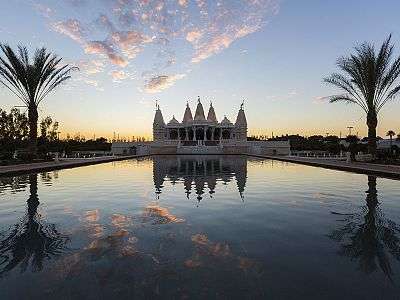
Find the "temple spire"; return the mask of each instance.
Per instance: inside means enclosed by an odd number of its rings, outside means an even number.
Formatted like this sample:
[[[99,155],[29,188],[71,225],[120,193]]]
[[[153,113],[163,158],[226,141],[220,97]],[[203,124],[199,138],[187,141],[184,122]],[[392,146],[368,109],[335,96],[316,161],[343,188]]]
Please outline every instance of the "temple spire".
[[[247,127],[247,121],[243,107],[244,106],[244,102],[242,102],[236,119],[235,126],[240,127]]]
[[[205,121],[206,119],[205,120],[204,110],[202,104],[200,100],[200,98],[198,95],[198,102],[194,118],[195,121]]]
[[[188,101],[187,100],[187,105],[185,110],[183,118],[182,123],[189,123],[193,121],[193,117],[191,111],[191,109],[190,109]]]
[[[154,117],[153,126],[157,126],[161,127],[166,125],[165,124],[162,113],[160,109],[160,107],[157,103],[156,108],[156,112]]]
[[[215,111],[212,105],[212,102],[210,102],[210,106],[207,117],[207,121],[214,123],[218,123]]]

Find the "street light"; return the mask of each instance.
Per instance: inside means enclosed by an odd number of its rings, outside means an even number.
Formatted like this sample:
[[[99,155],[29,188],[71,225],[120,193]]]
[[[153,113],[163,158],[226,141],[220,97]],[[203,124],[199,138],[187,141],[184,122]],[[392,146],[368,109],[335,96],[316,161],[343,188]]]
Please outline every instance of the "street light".
[[[352,132],[350,131],[355,127],[351,126],[346,127],[349,129],[349,135],[350,137]]]

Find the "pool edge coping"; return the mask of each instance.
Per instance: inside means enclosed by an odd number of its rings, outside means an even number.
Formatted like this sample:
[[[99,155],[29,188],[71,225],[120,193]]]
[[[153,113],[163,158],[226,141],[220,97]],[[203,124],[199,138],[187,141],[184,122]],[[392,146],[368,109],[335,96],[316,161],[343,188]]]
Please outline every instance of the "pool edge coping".
[[[387,170],[381,170],[370,168],[374,166],[372,165],[363,167],[350,164],[348,165],[336,164],[333,162],[327,163],[323,161],[319,161],[313,160],[314,161],[299,160],[294,158],[282,156],[256,155],[258,154],[246,154],[247,156],[275,160],[279,161],[305,165],[309,166],[342,171],[354,173],[368,175],[374,175],[390,179],[400,180],[400,170],[399,172]]]
[[[2,171],[0,167],[0,177],[18,176],[19,175],[45,171],[60,170],[105,163],[153,156],[158,154],[147,154],[143,155],[138,155],[120,156],[86,160],[74,161],[49,162],[32,164],[8,166],[11,168]],[[332,161],[328,163],[323,161],[311,160],[302,160],[285,156],[260,155],[247,153],[240,154],[217,154],[220,155],[243,155],[249,157],[254,157],[274,160],[323,168],[368,175],[374,175],[387,178],[400,180],[400,171],[381,170],[374,168],[370,168],[374,165],[364,166],[357,166],[353,164],[345,165],[336,163]],[[187,154],[159,154],[162,155],[189,155]],[[210,154],[194,154],[197,155],[212,155]]]
[[[111,162],[151,156],[150,154],[148,155],[134,155],[124,156],[110,157],[98,159],[92,159],[76,161],[62,161],[62,159],[58,162],[49,162],[28,164],[14,165],[9,166],[11,169],[1,170],[0,168],[0,177],[16,176],[25,174],[56,170],[76,168],[79,167]],[[3,167],[8,167],[7,165]]]

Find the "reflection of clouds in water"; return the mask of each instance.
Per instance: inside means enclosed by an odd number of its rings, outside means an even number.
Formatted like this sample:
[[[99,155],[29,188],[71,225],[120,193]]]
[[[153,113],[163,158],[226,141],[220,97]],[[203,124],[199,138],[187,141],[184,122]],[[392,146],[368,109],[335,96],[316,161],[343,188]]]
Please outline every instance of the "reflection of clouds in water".
[[[98,294],[102,296],[104,291],[112,291],[116,286],[122,291],[127,292],[139,298],[151,298],[163,296],[169,298],[180,298],[184,295],[191,295],[197,291],[187,289],[188,282],[199,276],[205,286],[214,287],[219,276],[226,276],[227,280],[231,280],[231,284],[223,288],[226,293],[239,283],[249,288],[261,277],[260,264],[246,257],[241,253],[235,253],[229,244],[225,242],[217,242],[210,240],[205,233],[192,233],[192,228],[185,223],[183,219],[172,214],[168,209],[152,203],[137,217],[115,213],[107,217],[102,216],[100,210],[91,210],[84,212],[81,218],[86,227],[88,239],[87,244],[75,253],[62,258],[53,265],[52,272],[56,273],[49,285],[58,288],[68,283],[70,277],[85,282],[85,286],[96,287]],[[97,225],[104,229],[103,235],[98,236],[93,235],[93,229]],[[203,270],[211,270],[213,275],[204,277]],[[78,292],[86,296],[87,291],[83,285]],[[144,291],[150,292],[147,296],[142,295]],[[168,224],[178,224],[175,226],[168,226]],[[106,222],[99,225],[100,220]]]
[[[94,209],[96,210],[90,210],[85,212],[83,219],[85,223],[86,230],[88,231],[89,236],[96,238],[98,238],[102,236],[104,232],[104,230],[103,226],[99,223],[98,224],[100,217],[100,213],[98,209]]]
[[[229,245],[225,243],[215,242],[217,243],[213,242],[209,241],[209,240],[205,234],[196,234],[191,237],[192,242],[196,245],[200,253],[217,257],[227,257],[232,256]]]
[[[120,214],[113,214],[111,217],[111,224],[118,228],[123,228],[128,226],[132,224],[132,219],[131,217]]]
[[[238,267],[244,271],[245,271],[254,267],[256,263],[255,262],[255,261],[245,257],[238,257],[239,264]]]
[[[164,208],[154,204],[155,205],[148,205],[145,209],[143,215],[143,221],[152,223],[154,225],[173,223],[180,223],[184,222],[184,219],[179,218],[172,214],[171,214],[167,208]]]
[[[91,222],[97,222],[99,219],[99,211],[97,208],[96,210],[92,210],[88,211],[85,213],[85,217],[84,217],[86,221]]]
[[[213,242],[208,239],[207,235],[203,234],[195,234],[191,236],[191,240],[195,246],[195,250],[191,258],[185,260],[184,265],[189,268],[196,268],[204,266],[211,266],[216,263],[227,263],[231,266],[235,266],[243,271],[247,271],[251,269],[255,269],[259,266],[256,262],[248,258],[236,255],[231,252],[230,246],[226,243],[217,242]]]
[[[74,213],[72,206],[64,206],[63,211],[64,213],[73,215]]]

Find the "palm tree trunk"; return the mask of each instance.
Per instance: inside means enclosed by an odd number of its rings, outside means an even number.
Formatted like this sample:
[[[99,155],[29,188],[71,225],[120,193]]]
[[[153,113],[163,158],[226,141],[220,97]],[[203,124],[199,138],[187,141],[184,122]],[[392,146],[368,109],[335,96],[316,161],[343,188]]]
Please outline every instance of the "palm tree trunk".
[[[36,156],[37,152],[37,132],[38,114],[37,107],[34,105],[30,105],[28,109],[29,132],[29,150],[34,157]]]
[[[370,111],[367,116],[368,136],[368,152],[374,156],[376,155],[376,147],[377,149],[376,140],[376,129],[378,121],[377,119],[377,115],[375,111]]]

